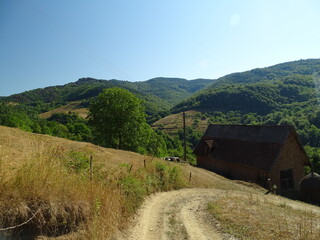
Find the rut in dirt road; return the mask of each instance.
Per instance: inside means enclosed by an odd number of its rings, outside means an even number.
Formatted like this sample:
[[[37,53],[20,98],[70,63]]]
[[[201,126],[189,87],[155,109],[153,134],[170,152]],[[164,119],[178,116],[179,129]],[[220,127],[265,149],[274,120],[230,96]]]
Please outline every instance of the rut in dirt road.
[[[124,239],[137,240],[180,240],[184,239],[195,240],[216,240],[225,239],[218,233],[207,212],[207,202],[215,199],[220,192],[218,189],[214,191],[207,189],[186,189],[182,190],[162,193],[159,193],[147,200],[141,209],[138,215],[139,221]]]
[[[175,191],[158,193],[151,196],[147,199],[140,209],[133,222],[131,227],[125,232],[120,233],[114,240],[222,240],[236,240],[237,238],[231,235],[223,233],[219,230],[221,227],[219,222],[214,219],[207,211],[207,202],[213,202],[224,197],[241,196],[248,194],[240,190],[241,185],[239,185],[239,191],[235,190],[222,190],[210,188],[200,189],[202,188],[184,189]],[[283,204],[294,209],[312,212],[320,215],[320,210],[318,207],[272,195],[267,197],[267,201],[271,202],[278,205]],[[262,201],[266,200],[266,195],[262,192],[258,193],[250,193],[251,196]]]

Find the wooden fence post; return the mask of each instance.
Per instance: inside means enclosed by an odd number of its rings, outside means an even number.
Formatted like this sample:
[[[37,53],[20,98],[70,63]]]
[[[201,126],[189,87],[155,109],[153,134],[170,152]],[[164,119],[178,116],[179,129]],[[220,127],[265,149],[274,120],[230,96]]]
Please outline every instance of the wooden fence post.
[[[189,184],[191,182],[192,174],[192,172],[190,172],[189,177]]]
[[[90,180],[93,180],[93,158],[94,157],[90,156]]]
[[[146,168],[146,160],[144,158],[144,168]]]

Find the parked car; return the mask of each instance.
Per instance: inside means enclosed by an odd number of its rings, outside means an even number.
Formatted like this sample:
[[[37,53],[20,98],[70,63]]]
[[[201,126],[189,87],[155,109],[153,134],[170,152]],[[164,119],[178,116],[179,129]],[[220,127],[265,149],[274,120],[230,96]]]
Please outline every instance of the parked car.
[[[180,162],[180,158],[178,157],[168,157],[170,156],[166,157],[165,156],[164,160],[169,161],[171,161]]]

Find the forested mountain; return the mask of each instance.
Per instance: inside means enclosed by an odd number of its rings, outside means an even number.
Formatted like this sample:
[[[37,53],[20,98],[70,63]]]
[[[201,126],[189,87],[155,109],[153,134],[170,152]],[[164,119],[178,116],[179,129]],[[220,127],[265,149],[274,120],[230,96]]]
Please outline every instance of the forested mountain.
[[[261,68],[257,68],[252,70],[239,73],[233,73],[222,77],[218,79],[215,83],[211,85],[211,88],[219,87],[220,86],[230,84],[244,84],[253,83],[270,80],[281,79],[281,78],[293,75],[298,75],[309,76],[319,72],[320,70],[320,59],[308,59],[306,60],[301,60],[283,63],[279,64],[269,67]]]
[[[317,92],[320,82],[320,59],[309,59],[285,63],[266,68],[260,68],[240,73],[234,73],[218,79],[213,84],[197,93],[174,107],[172,111],[177,112],[184,110],[195,109],[209,111],[231,111],[252,112],[264,114],[280,109],[289,105],[300,106],[309,101],[316,102]]]
[[[141,97],[144,101],[148,114],[154,114],[161,111],[169,110],[174,105],[186,98],[190,96],[197,91],[204,88],[214,82],[213,80],[203,79],[190,80],[175,78],[156,78],[142,82],[134,82],[115,80],[101,80],[90,78],[82,78],[75,82],[60,86],[55,86],[32,90],[2,98],[1,101],[19,103],[30,105],[38,105],[47,106],[41,111],[46,111],[73,101],[82,101],[85,106],[87,104],[89,99],[98,95],[105,88],[119,87],[128,90]]]
[[[254,112],[260,114],[266,114],[276,110],[286,109],[294,107],[300,107],[310,103],[316,103],[317,94],[316,81],[317,77],[309,75],[305,76],[297,74],[280,78],[252,83],[223,84],[219,86],[214,85],[187,99],[174,107],[173,111],[178,112],[185,110],[195,109],[208,112],[213,111],[220,111],[224,112],[231,111],[240,111],[244,113]]]
[[[153,94],[162,99],[173,105],[174,105],[180,102],[193,94],[198,91],[205,88],[214,82],[214,80],[205,79],[187,80],[179,78],[155,78],[144,82],[139,82],[135,83],[137,87],[137,90],[147,93]]]

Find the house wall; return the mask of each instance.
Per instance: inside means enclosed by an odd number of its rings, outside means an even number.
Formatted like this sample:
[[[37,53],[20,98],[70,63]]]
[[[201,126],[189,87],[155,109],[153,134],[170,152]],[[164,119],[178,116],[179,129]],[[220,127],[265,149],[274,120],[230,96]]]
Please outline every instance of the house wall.
[[[213,159],[212,157],[208,156],[197,156],[197,165],[199,166],[218,173],[219,174],[232,178],[257,183],[258,175],[260,176],[261,180],[270,177],[267,175],[269,175],[267,171],[258,169],[243,165],[233,162],[222,161],[218,159]],[[262,182],[258,183],[261,184]]]
[[[307,160],[306,155],[301,151],[294,135],[291,133],[285,142],[277,158],[277,160],[271,170],[271,176],[270,174],[272,184],[276,184],[279,189],[281,184],[280,181],[280,171],[291,169],[293,170],[294,187],[298,190],[298,184],[300,180],[304,177],[304,164]]]
[[[276,160],[269,173],[265,170],[258,169],[233,162],[222,161],[218,159],[214,159],[210,156],[197,156],[197,165],[206,169],[214,171],[225,176],[246,181],[253,182],[260,184],[257,180],[257,176],[260,175],[260,177],[265,179],[270,177],[271,181],[271,185],[273,184],[277,185],[277,189],[281,191],[280,171],[284,171],[292,168],[293,174],[293,183],[295,188],[298,189],[298,184],[300,180],[304,177],[304,163],[307,162],[306,155],[301,151],[294,135],[291,133],[285,142]],[[267,188],[269,186],[263,185]]]

